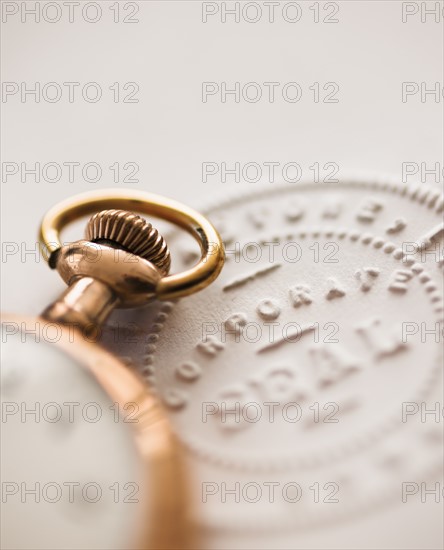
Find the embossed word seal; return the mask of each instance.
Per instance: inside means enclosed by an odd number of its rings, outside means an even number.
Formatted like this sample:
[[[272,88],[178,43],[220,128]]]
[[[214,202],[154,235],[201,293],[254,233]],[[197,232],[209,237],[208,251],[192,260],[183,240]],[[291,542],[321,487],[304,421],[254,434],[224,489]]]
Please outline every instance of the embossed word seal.
[[[196,522],[205,526],[245,532],[251,527],[251,544],[258,544],[257,533],[284,526],[290,530],[362,513],[398,497],[402,480],[436,474],[442,464],[439,424],[403,422],[403,411],[442,400],[442,225],[443,199],[436,190],[380,180],[270,187],[258,193],[239,195],[208,208],[209,217],[220,227],[226,250],[226,268],[216,283],[204,293],[182,302],[160,305],[156,313],[138,323],[146,325],[149,334],[140,338],[137,356],[133,358],[166,405],[174,430],[187,452],[195,480]],[[196,252],[185,240],[170,238],[171,246],[182,249],[182,265],[195,261]],[[316,484],[325,492],[324,499],[311,499]],[[290,485],[301,489],[299,499],[287,491]]]

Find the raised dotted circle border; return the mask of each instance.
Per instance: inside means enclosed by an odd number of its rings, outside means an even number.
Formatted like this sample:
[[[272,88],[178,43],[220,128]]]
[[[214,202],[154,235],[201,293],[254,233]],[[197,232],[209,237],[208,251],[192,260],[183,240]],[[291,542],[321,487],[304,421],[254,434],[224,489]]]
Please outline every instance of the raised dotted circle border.
[[[186,448],[201,458],[226,467],[252,471],[274,471],[292,467],[304,469],[321,467],[361,451],[399,427],[398,415],[362,437],[352,444],[346,444],[340,449],[316,457],[310,461],[306,459],[294,459],[294,457],[283,457],[278,459],[267,457],[268,464],[264,464],[262,459],[258,461],[251,460],[251,457],[238,459],[231,456],[221,456],[209,449],[202,447],[200,441],[192,438],[182,439],[173,425],[174,430],[181,444]],[[410,268],[424,288],[432,305],[433,312],[437,314],[436,322],[443,323],[443,313],[442,296],[437,286],[421,264],[417,263],[414,259],[405,257],[402,250],[393,243],[367,232],[363,234],[357,230],[353,230],[325,228],[315,228],[311,230],[305,230],[286,235],[286,238],[316,238],[323,237],[330,238],[335,236],[343,240],[348,238],[351,243],[357,243],[377,249],[382,249],[383,253],[389,254],[397,261],[405,259],[404,265]],[[430,379],[411,401],[417,401],[424,400],[433,388],[440,374],[442,355],[439,354],[436,363],[431,369]],[[173,303],[165,303],[154,319],[154,335],[149,335],[148,340],[152,339],[157,341],[169,313],[173,307]],[[152,387],[156,389],[154,373],[154,365],[156,346],[149,342],[150,352],[145,355],[143,371],[147,377]]]

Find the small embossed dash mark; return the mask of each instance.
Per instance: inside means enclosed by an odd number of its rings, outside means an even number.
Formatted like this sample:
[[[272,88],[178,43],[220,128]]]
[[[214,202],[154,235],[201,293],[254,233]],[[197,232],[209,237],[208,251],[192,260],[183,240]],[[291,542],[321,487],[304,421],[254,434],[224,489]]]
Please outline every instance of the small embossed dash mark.
[[[286,342],[298,342],[302,335],[315,330],[315,325],[307,325],[305,326],[299,327],[293,331],[288,331],[285,336],[262,347],[257,350],[257,353],[262,353],[275,348],[281,345]],[[297,339],[292,339],[295,338],[297,337]]]
[[[439,224],[431,230],[427,232],[424,236],[419,239],[419,245],[421,250],[423,250],[430,246],[431,242],[438,237],[443,231],[444,233],[444,223],[440,223],[442,224]]]
[[[257,278],[267,274],[282,266],[278,263],[250,274],[244,276],[233,280],[226,284],[223,288],[224,292],[238,287],[252,281]]]

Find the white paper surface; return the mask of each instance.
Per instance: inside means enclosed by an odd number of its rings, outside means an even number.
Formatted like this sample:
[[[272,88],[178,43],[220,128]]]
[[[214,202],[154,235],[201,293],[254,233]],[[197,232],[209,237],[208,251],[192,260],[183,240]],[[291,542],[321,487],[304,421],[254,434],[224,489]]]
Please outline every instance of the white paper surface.
[[[389,172],[396,182],[443,189],[443,27],[442,2],[302,2],[251,3],[217,2],[179,1],[99,2],[70,7],[61,2],[36,2],[39,21],[25,10],[34,9],[34,2],[2,2],[2,242],[1,310],[37,315],[65,286],[39,256],[36,244],[38,225],[47,209],[60,200],[86,190],[121,186],[157,192],[200,208],[239,192],[256,193],[283,181],[345,180],[348,174],[374,174],[381,182]],[[398,496],[389,504],[336,523],[323,522],[311,529],[258,529],[278,509],[266,503],[261,510],[250,503],[237,507],[203,505],[200,491],[202,482],[259,482],[275,480],[215,467],[211,462],[190,452],[187,459],[195,490],[196,522],[202,529],[202,548],[442,548],[443,496],[437,504],[431,496],[422,504],[419,494],[404,505]],[[286,236],[288,225],[278,213],[290,211],[295,228],[318,226],[328,198],[314,199],[304,192],[293,207],[281,193],[279,208],[271,197],[265,204],[275,215],[254,212],[252,225],[248,204],[237,212],[215,215],[214,222],[238,241]],[[232,261],[215,289],[187,301],[183,300],[167,322],[161,338],[173,368],[175,358],[183,360],[197,341],[196,322],[212,319],[211,300],[230,279],[245,275],[249,269],[234,270]],[[439,213],[417,202],[382,193],[383,206],[369,232],[397,243],[417,241],[442,222]],[[343,207],[338,219],[323,219],[322,223],[351,230],[363,224],[355,217],[362,203],[376,193],[353,193],[344,188],[338,196]],[[394,461],[385,480],[378,476],[381,488],[361,486],[376,482],[367,465],[353,466],[362,495],[382,491],[394,480],[421,482],[441,480],[440,473],[405,480]],[[408,293],[409,307],[393,308],[383,292],[364,295],[377,317],[398,322],[408,321],[414,298]],[[335,274],[299,263],[297,269],[310,274],[313,292],[322,292],[317,284],[373,265],[352,266],[348,247],[341,268]],[[255,299],[245,287],[214,313],[219,323]],[[401,453],[408,463],[409,447],[389,437],[386,448],[366,451],[362,456],[367,461]],[[145,328],[158,312],[117,314],[110,322],[136,323]],[[385,405],[390,404],[390,391],[382,380],[361,381],[369,399],[379,404],[378,384],[387,392]],[[251,439],[252,454],[281,449],[258,428],[258,439]],[[387,277],[397,261],[376,247],[370,255]],[[235,384],[243,381],[218,369],[206,389],[211,396],[226,381]],[[115,351],[144,365],[142,351],[120,345]],[[417,362],[427,362],[432,343],[417,343]],[[431,322],[427,308],[419,299],[414,322]],[[442,273],[431,257],[428,267],[437,286],[442,289]],[[172,254],[177,270],[186,258],[171,237]],[[257,294],[260,299],[272,298],[280,283],[276,272],[273,285]],[[307,476],[301,483],[308,494],[314,493],[306,486],[332,480]],[[351,306],[322,321],[334,321],[341,313],[346,323],[354,312]],[[186,440],[188,431],[173,413],[172,422]],[[300,480],[299,472],[288,471],[278,482]],[[82,238],[82,225],[67,232],[67,239]],[[408,223],[399,233],[386,231],[401,219]],[[166,333],[172,318],[184,332]],[[238,82],[239,101],[222,90],[235,90]],[[443,403],[439,384],[433,402]],[[161,393],[171,383],[166,370]],[[231,450],[217,439],[221,455]],[[238,10],[239,17],[225,13],[226,9]],[[214,400],[200,392],[195,399]],[[429,455],[413,460],[418,467]],[[394,368],[392,383],[402,376]],[[433,427],[442,433],[443,419]],[[245,528],[231,527],[235,519]],[[91,102],[97,89],[102,97]],[[156,365],[155,377],[164,376]],[[305,212],[299,220],[298,207]],[[197,423],[196,435],[204,424]],[[442,247],[442,235],[435,240]]]

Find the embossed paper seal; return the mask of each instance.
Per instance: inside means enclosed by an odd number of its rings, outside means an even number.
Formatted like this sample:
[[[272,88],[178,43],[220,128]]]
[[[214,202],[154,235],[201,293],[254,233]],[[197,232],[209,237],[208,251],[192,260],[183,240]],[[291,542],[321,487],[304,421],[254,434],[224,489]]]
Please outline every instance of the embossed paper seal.
[[[196,501],[201,504],[195,521],[207,526],[256,531],[284,526],[291,529],[340,517],[346,519],[375,506],[398,498],[401,482],[436,474],[442,464],[440,426],[403,417],[407,405],[431,404],[442,399],[442,198],[436,190],[381,180],[269,187],[258,193],[243,194],[210,207],[209,215],[221,230],[227,250],[227,263],[219,280],[210,289],[186,301],[160,305],[156,317],[139,321],[150,333],[139,338],[138,357],[143,372],[169,408],[171,421],[180,441],[189,452],[189,464],[196,487]],[[332,482],[337,489],[331,501],[315,503],[311,497],[316,482],[321,488]],[[186,267],[195,261],[196,251],[170,237],[171,248],[182,249],[182,262]],[[303,488],[304,497],[297,501],[283,497],[282,488],[292,482]],[[255,506],[244,489],[253,486],[262,493]],[[277,484],[273,503],[267,489]]]

